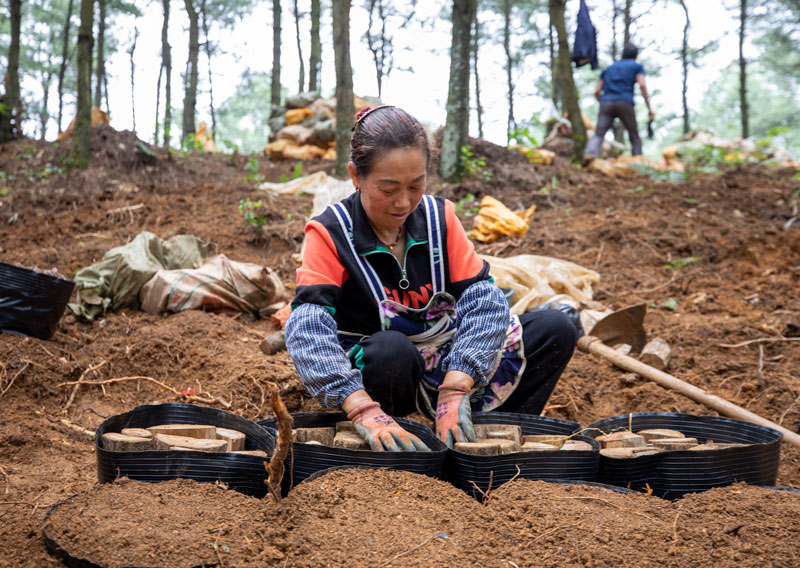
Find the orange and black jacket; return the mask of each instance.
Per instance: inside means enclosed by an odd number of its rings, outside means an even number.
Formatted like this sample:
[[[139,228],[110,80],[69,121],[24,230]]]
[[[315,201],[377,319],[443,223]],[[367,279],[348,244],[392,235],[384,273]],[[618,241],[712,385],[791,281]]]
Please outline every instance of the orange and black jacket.
[[[350,246],[333,211],[329,207],[325,212],[309,221],[305,229],[306,239],[302,266],[297,272],[297,285],[292,307],[308,302],[325,307],[334,316],[339,330],[365,335],[370,335],[380,330],[378,310],[368,285],[351,252]],[[378,239],[367,219],[358,194],[353,194],[341,202],[350,214],[353,225],[353,241],[357,253],[368,260],[378,275],[388,298],[415,309],[424,308],[432,294],[432,281],[428,249],[429,239],[425,210],[422,204],[406,219],[405,271],[398,260]],[[445,290],[457,300],[465,289],[475,282],[489,279],[489,264],[479,257],[455,214],[455,204],[440,197],[434,197],[440,213],[445,269]],[[404,291],[399,284],[406,277],[409,286]]]
[[[293,311],[286,325],[286,344],[304,386],[326,408],[339,408],[343,400],[354,391],[364,387],[360,371],[352,366],[342,346],[347,342],[339,333],[369,336],[381,330],[381,322],[376,299],[353,251],[368,262],[379,279],[386,297],[414,309],[425,308],[433,292],[429,247],[436,237],[428,234],[428,216],[422,202],[406,221],[405,263],[400,263],[375,235],[356,193],[339,202],[352,220],[352,243],[340,224],[333,205],[307,223],[302,267],[298,269]],[[508,305],[489,275],[489,264],[478,256],[455,213],[454,203],[436,196],[432,201],[438,213],[444,267],[443,290],[456,298],[457,328],[453,347],[440,363],[440,371],[458,370],[469,374],[480,387],[487,383],[504,340],[509,320]]]

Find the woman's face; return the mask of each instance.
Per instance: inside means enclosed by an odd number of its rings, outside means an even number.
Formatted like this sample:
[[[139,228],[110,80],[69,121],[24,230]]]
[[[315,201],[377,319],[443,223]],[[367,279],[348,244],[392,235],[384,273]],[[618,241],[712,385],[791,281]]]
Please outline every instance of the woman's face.
[[[386,231],[396,231],[416,208],[425,192],[426,186],[427,162],[423,150],[419,148],[398,148],[389,151],[377,160],[371,172],[365,176],[357,176],[353,162],[348,163],[349,173],[356,188],[360,188],[362,205],[369,219],[376,228]]]

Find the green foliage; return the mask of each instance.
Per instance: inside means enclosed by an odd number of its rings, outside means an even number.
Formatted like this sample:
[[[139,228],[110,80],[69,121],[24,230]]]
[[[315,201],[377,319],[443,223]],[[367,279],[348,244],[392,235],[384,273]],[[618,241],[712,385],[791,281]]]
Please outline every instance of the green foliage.
[[[455,204],[455,212],[468,216],[473,216],[478,213],[480,207],[475,197],[472,193],[468,193],[466,196],[458,200]]]
[[[509,138],[519,145],[525,147],[534,148],[539,146],[539,143],[533,135],[531,131],[531,126],[525,125],[521,125],[512,130],[509,134]]]
[[[136,139],[133,144],[134,146],[145,154],[151,157],[156,157],[155,153],[149,146],[138,139]]]
[[[280,179],[281,183],[285,183],[291,180],[297,179],[306,175],[302,173],[303,162],[299,161],[296,165],[293,171],[291,178],[288,178],[285,174],[281,174]]]
[[[670,297],[669,299],[665,301],[662,305],[663,308],[673,311],[677,311],[678,307],[678,303],[677,302],[674,298]]]
[[[269,74],[246,72],[242,77],[241,82],[234,95],[224,101],[220,106],[217,113],[217,139],[230,141],[225,147],[236,148],[235,152],[248,153],[260,151],[266,143],[269,130],[267,122],[271,112],[270,99],[271,79]]]
[[[257,157],[252,157],[245,166],[245,169],[250,172],[250,173],[245,176],[245,179],[249,181],[253,181],[257,183],[261,183],[264,179],[264,175],[259,173],[259,163]],[[259,204],[260,207],[260,201]]]
[[[700,259],[696,257],[683,257],[685,258],[680,258],[668,265],[665,265],[665,268],[670,271],[676,271],[688,265],[699,261]]]
[[[189,133],[182,142],[182,149],[184,152],[184,154],[188,154],[196,152],[203,152],[202,142],[196,138],[195,133]]]
[[[481,174],[488,183],[493,177],[493,172],[486,168],[486,161],[484,157],[475,155],[475,154],[470,147],[465,145],[461,147],[459,159],[462,168],[464,177],[471,177],[477,174]]]
[[[267,215],[257,210],[263,206],[262,200],[252,201],[248,198],[239,201],[238,208],[244,219],[246,225],[253,227],[255,230],[262,231],[264,226],[268,221]]]

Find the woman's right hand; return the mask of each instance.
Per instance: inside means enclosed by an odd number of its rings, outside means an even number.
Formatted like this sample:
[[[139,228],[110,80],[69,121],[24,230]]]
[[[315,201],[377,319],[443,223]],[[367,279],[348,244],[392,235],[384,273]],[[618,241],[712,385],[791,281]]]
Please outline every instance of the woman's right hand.
[[[378,402],[370,401],[362,404],[348,413],[348,417],[361,437],[365,439],[373,451],[430,451],[428,447],[417,437],[403,429],[399,424],[381,410]]]

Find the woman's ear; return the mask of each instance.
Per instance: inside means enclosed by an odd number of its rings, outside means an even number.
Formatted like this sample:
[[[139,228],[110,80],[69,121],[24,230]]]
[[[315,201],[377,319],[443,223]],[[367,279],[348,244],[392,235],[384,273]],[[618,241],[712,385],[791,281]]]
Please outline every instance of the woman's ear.
[[[361,182],[356,170],[354,162],[349,161],[347,166],[349,174],[356,191],[361,191]]]

